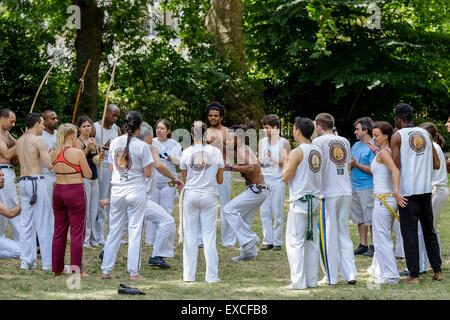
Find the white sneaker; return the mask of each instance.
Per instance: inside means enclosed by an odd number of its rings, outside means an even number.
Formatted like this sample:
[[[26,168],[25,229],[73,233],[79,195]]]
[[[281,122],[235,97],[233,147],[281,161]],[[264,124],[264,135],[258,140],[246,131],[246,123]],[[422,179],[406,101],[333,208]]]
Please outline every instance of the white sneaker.
[[[47,271],[52,271],[52,266],[51,265],[49,266],[42,266],[42,270]]]
[[[381,277],[383,278],[378,278],[373,281],[374,284],[398,284],[398,279],[396,278],[389,278]]]
[[[125,240],[121,240],[120,243],[120,245],[127,245],[127,242]]]
[[[325,276],[321,279],[323,280],[318,281],[318,285],[328,284],[327,277],[328,276]]]

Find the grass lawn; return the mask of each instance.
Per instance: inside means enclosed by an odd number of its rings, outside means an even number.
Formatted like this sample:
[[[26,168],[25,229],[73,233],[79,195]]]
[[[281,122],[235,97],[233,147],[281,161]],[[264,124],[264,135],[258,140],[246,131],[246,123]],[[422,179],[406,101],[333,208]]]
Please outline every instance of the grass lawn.
[[[166,260],[172,267],[164,270],[147,267],[147,261],[151,254],[152,247],[143,247],[140,274],[145,277],[146,281],[131,284],[126,267],[127,246],[121,246],[111,280],[101,280],[101,261],[98,257],[101,249],[84,249],[84,271],[91,276],[80,280],[79,289],[70,289],[66,282],[69,276],[56,277],[50,272],[39,269],[27,271],[20,270],[20,260],[0,260],[0,300],[18,299],[23,300],[47,299],[58,300],[76,299],[87,300],[93,299],[138,300],[211,300],[222,299],[245,300],[249,299],[254,300],[324,299],[367,300],[377,299],[390,300],[423,299],[428,300],[445,300],[450,298],[450,202],[447,202],[441,215],[441,231],[443,270],[445,280],[441,282],[432,281],[432,272],[420,276],[420,285],[371,285],[371,278],[366,271],[372,262],[370,257],[356,256],[356,264],[358,271],[358,283],[352,286],[343,281],[334,286],[322,285],[312,290],[285,290],[281,288],[290,283],[289,266],[284,245],[282,251],[258,251],[257,261],[239,262],[231,262],[231,257],[239,254],[238,249],[223,249],[220,242],[220,228],[218,228],[217,245],[219,256],[219,276],[222,281],[216,284],[209,284],[204,281],[205,264],[203,255],[200,250],[197,272],[197,282],[189,283],[182,282],[182,245],[178,243],[178,234],[176,238],[175,257]],[[146,296],[125,296],[116,294],[120,282],[135,287],[146,292]],[[253,228],[262,240],[261,220],[258,214],[254,217]],[[350,230],[355,249],[359,242],[359,238],[356,226],[350,224]],[[236,182],[236,195],[243,189],[243,182]],[[178,210],[177,202],[174,210],[176,222],[178,227]],[[405,261],[398,261],[399,270],[405,269]],[[69,263],[69,247],[67,247],[66,264]],[[285,202],[285,215],[289,206]],[[38,266],[41,266],[40,256],[38,256]]]

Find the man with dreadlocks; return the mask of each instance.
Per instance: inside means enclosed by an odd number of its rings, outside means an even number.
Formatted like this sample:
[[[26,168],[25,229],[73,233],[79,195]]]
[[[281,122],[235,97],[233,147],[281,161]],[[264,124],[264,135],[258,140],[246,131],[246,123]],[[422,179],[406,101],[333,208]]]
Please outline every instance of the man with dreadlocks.
[[[245,144],[245,139],[244,132],[255,127],[255,122],[247,120],[245,125],[234,125],[229,128],[227,134],[227,153],[233,153],[234,159],[238,161],[235,165],[227,164],[224,170],[239,172],[246,181],[246,187],[244,191],[226,204],[223,210],[224,215],[232,229],[240,245],[240,255],[232,258],[233,261],[248,260],[255,260],[257,253],[257,249],[256,245],[259,241],[257,234],[251,230],[251,223],[258,209],[266,198],[268,189],[265,183],[257,157],[250,147]]]

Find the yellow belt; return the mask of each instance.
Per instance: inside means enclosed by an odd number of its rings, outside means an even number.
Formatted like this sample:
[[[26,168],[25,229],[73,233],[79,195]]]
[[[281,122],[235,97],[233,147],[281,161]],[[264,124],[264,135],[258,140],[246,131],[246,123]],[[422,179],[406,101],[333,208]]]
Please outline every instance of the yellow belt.
[[[392,194],[374,194],[373,197],[375,198],[379,198],[390,212],[392,213],[397,220],[399,222],[400,222],[400,218],[399,217],[394,211],[388,204],[385,200],[386,197],[392,197],[395,195],[391,193]]]

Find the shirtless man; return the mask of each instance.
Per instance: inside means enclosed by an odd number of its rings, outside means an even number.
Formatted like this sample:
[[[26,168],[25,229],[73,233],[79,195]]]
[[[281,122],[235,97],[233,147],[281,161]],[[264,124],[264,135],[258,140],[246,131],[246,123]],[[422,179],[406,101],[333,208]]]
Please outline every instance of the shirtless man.
[[[5,177],[5,184],[4,188],[0,190],[0,201],[10,209],[18,204],[18,200],[15,183],[15,178],[14,163],[16,163],[16,140],[11,135],[9,131],[15,126],[16,116],[14,112],[9,109],[0,109],[0,168],[3,172]],[[8,222],[10,223],[12,234],[15,241],[19,241],[20,237],[20,218],[18,217],[8,219],[4,217],[0,217],[0,236],[4,236],[7,228]]]
[[[15,259],[20,257],[20,250],[18,242],[4,237],[0,237],[0,259],[6,259],[11,258]],[[9,208],[0,201],[0,216],[8,218],[13,218],[19,215],[21,211],[21,207],[20,204],[11,208]],[[4,174],[0,168],[0,189],[4,188]]]
[[[226,137],[228,128],[222,125],[222,123],[225,113],[225,108],[218,102],[212,102],[206,106],[206,111],[210,127],[208,129],[206,133],[206,140],[212,145],[218,148],[222,153],[225,164],[226,162]],[[219,191],[219,200],[221,209],[220,212],[220,218],[221,238],[223,247],[228,248],[234,248],[236,238],[230,226],[224,217],[223,209],[227,203],[231,200],[232,194],[232,185],[231,172],[225,171],[223,174],[223,183],[218,185]],[[201,235],[201,228],[200,233]]]
[[[42,169],[42,163],[49,170],[53,169],[48,151],[44,140],[40,138],[44,129],[44,121],[40,113],[30,113],[25,118],[25,123],[28,131],[17,140],[17,152],[20,164],[20,171],[19,186],[22,205],[22,213],[20,217],[21,227],[22,232],[20,240],[20,257],[22,261],[20,268],[26,270],[36,268],[36,261],[37,257],[36,248],[36,230],[38,237],[42,260],[42,269],[52,271],[52,242],[54,227],[54,220],[52,208],[48,194]]]
[[[223,209],[224,217],[231,227],[240,245],[240,255],[232,258],[233,261],[248,260],[255,260],[257,253],[257,249],[256,245],[259,240],[257,234],[249,228],[257,210],[265,200],[267,196],[268,190],[264,180],[259,162],[256,155],[249,146],[245,145],[245,140],[240,136],[241,130],[246,131],[247,129],[254,128],[254,122],[249,121],[244,125],[236,125],[229,127],[227,134],[227,152],[233,154],[235,159],[244,163],[230,164],[225,164],[225,170],[240,172],[246,183],[246,188],[243,192],[226,204]]]

